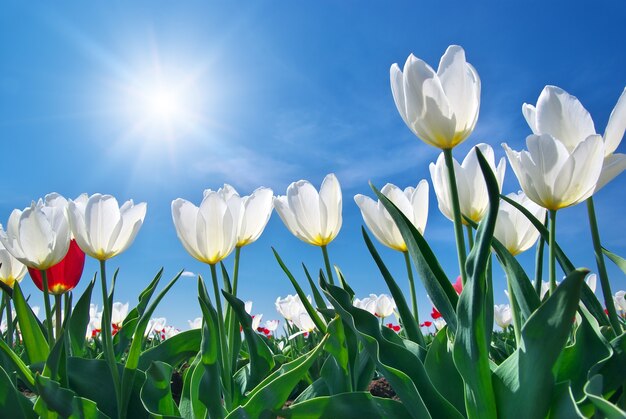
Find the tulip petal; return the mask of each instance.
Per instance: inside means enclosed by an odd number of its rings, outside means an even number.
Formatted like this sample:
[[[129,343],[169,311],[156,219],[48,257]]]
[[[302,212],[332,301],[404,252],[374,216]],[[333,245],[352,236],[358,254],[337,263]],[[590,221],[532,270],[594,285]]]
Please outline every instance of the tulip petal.
[[[335,238],[341,228],[342,222],[342,195],[340,186],[335,174],[329,174],[324,179],[320,188],[319,199],[320,215],[325,214],[321,219],[320,231],[323,241],[327,244]]]
[[[534,135],[539,135],[540,133],[537,127],[536,114],[536,108],[530,104],[524,103],[522,107],[522,112],[528,124],[532,131]]]
[[[626,154],[615,153],[617,154],[611,154],[605,157],[603,164],[603,168],[595,188],[594,194],[604,187],[605,185],[616,177],[623,172],[626,168]]]
[[[614,153],[621,142],[626,129],[626,87],[620,96],[620,97],[609,118],[604,135],[605,148],[605,152],[607,156],[612,153]]]

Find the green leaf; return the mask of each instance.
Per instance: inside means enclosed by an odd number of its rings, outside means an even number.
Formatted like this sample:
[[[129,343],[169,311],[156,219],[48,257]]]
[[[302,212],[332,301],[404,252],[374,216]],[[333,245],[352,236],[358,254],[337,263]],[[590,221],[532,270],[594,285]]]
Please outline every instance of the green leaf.
[[[552,401],[549,415],[549,419],[561,419],[582,418],[586,418],[580,411],[577,405],[568,381],[565,382],[561,382],[555,385],[554,392],[554,396]]]
[[[493,380],[498,406],[498,412],[501,417],[514,417],[523,411],[528,417],[545,417],[549,410],[554,391],[554,378],[552,370],[566,343],[579,302],[584,277],[588,274],[588,270],[580,269],[574,271],[558,286],[556,290],[537,310],[527,321],[523,327],[521,344],[519,349],[496,369]]]
[[[252,318],[245,310],[245,303],[229,293],[222,291],[222,293],[232,308],[234,313],[242,326],[248,348],[250,359],[250,363],[245,367],[249,373],[246,382],[246,391],[250,390],[264,379],[274,367],[274,361],[272,352],[266,344],[263,338],[256,333],[252,328]]]
[[[303,262],[302,266],[304,271],[312,292],[314,300],[318,309],[326,309],[326,303],[323,298],[320,292],[317,288],[313,280],[306,267]]]
[[[35,418],[38,416],[34,413],[32,402],[17,390],[9,376],[4,369],[0,367],[0,410],[5,417],[18,418]]]
[[[453,360],[465,384],[465,403],[468,417],[486,417],[495,418],[497,413],[489,361],[489,351],[493,324],[489,321],[488,309],[493,314],[493,300],[489,301],[488,293],[492,286],[487,276],[488,267],[491,251],[491,243],[498,213],[499,199],[499,188],[498,183],[489,165],[480,151],[476,149],[477,158],[486,183],[490,205],[487,215],[480,224],[477,232],[475,244],[468,256],[466,264],[467,278],[457,306],[457,327],[453,349]]]
[[[32,372],[28,367],[16,353],[10,348],[8,346],[4,339],[0,339],[0,349],[5,353],[8,358],[12,363],[16,371],[20,377],[31,390],[35,390],[35,379]]]
[[[605,361],[597,364],[589,371],[589,376],[599,374],[603,376],[603,395],[617,390],[621,386],[626,384],[626,374],[622,373],[626,364],[626,332],[621,335],[613,339],[610,343],[612,351],[612,356]]]
[[[437,391],[428,377],[423,365],[418,356],[412,351],[385,338],[381,332],[378,320],[375,316],[366,311],[353,306],[348,294],[340,288],[323,282],[322,287],[329,300],[346,325],[355,332],[363,345],[363,348],[376,363],[378,371],[385,377],[404,404],[412,406],[410,413],[413,417],[430,417],[435,414],[450,418],[462,418],[461,414]],[[418,347],[414,342],[405,341]]]
[[[39,374],[36,378],[36,384],[39,396],[35,405],[34,409],[36,413],[43,417],[55,417],[55,413],[64,418],[74,419],[83,418],[109,418],[109,416],[100,411],[94,401],[84,398],[78,396],[71,390],[63,388],[56,382]]]
[[[446,322],[452,332],[456,331],[456,316],[455,309],[458,300],[458,296],[430,247],[421,234],[398,208],[370,182],[370,186],[385,207],[396,224],[404,240],[417,271],[431,300]]]
[[[626,417],[626,411],[622,410],[617,406],[604,399],[602,396],[602,392],[603,384],[601,375],[594,375],[585,386],[584,391],[588,398],[593,404],[597,411],[603,418],[610,419],[622,419]]]
[[[227,417],[228,419],[241,418],[266,418],[275,417],[274,412],[282,407],[294,388],[306,373],[322,351],[328,339],[327,334],[314,349],[308,353],[303,355],[291,362],[284,364],[277,370],[271,374],[250,392],[246,403],[232,411]]]
[[[181,417],[171,392],[171,385],[172,367],[168,364],[158,361],[154,361],[146,372],[146,380],[143,385],[140,395],[142,401],[145,408],[153,417],[158,418]]]
[[[586,307],[602,326],[610,326],[609,320],[604,310],[602,305],[593,292],[585,283],[582,288],[581,300]],[[504,200],[522,212],[535,227],[539,231],[541,236],[544,241],[549,242],[549,232],[542,222],[535,217],[524,207],[519,203],[504,195],[500,195],[500,198]],[[556,258],[565,274],[568,275],[576,269],[559,246],[555,241],[555,250]]]
[[[312,399],[323,396],[331,395],[324,377],[321,377],[316,380],[303,391],[297,397],[293,402],[296,403],[307,400]],[[331,357],[326,359],[332,359]]]
[[[279,415],[286,418],[313,419],[322,417],[331,418],[356,418],[356,417],[389,419],[409,417],[409,413],[403,404],[395,400],[376,397],[367,392],[352,392],[328,396],[320,397],[293,404],[286,409],[280,410]]]
[[[616,254],[611,252],[605,248],[603,246],[602,248],[602,252],[617,266],[622,270],[622,272],[626,273],[626,259],[623,258]]]
[[[90,320],[90,312],[89,314],[92,292],[96,279],[94,273],[94,278],[86,288],[74,308],[71,314],[68,330],[70,341],[71,351],[74,356],[80,356],[84,354],[85,350],[85,342],[87,327]]]
[[[317,312],[308,300],[306,295],[300,286],[295,278],[288,269],[280,257],[276,250],[272,248],[274,254],[279,264],[291,282],[307,312],[311,318],[318,330],[322,332],[322,333],[326,333],[326,326],[319,316]]]
[[[352,380],[350,368],[350,358],[346,339],[345,330],[341,319],[337,316],[328,325],[329,340],[325,348],[332,356],[327,358],[321,370],[321,375],[325,378],[327,387],[330,393],[333,394],[352,391]]]
[[[192,362],[190,366],[185,370],[183,380],[183,387],[180,402],[178,407],[182,417],[187,419],[204,418],[206,415],[207,411],[203,404],[199,400],[199,383],[203,373],[204,373],[204,367],[200,362],[201,353],[198,353],[196,357]]]
[[[428,350],[424,364],[428,376],[435,387],[441,394],[447,400],[460,412],[465,412],[464,391],[463,381],[455,366],[452,355],[452,345],[448,340],[446,326],[435,335],[431,344]]]
[[[385,265],[364,227],[361,227],[363,237],[367,247],[375,262],[379,269],[396,304],[398,312],[400,316],[404,330],[408,339],[424,347],[426,346],[424,339],[418,324],[410,309],[402,291]]]
[[[14,306],[16,313],[24,346],[29,360],[31,364],[43,362],[47,359],[49,352],[49,345],[37,319],[32,310],[24,298],[22,291],[18,282],[15,282],[13,290],[13,296]]]
[[[138,368],[145,371],[153,361],[161,361],[173,366],[175,366],[195,356],[200,349],[201,333],[201,329],[192,329],[178,334],[141,353],[138,364]]]

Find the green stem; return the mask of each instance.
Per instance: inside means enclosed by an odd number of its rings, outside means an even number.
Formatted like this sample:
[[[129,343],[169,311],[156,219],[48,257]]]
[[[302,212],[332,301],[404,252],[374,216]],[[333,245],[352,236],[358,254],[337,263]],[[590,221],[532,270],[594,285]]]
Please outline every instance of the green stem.
[[[240,332],[232,307],[229,305],[227,310],[227,314],[226,318],[227,322],[228,346],[231,352],[230,357],[230,364],[231,368],[236,368],[238,357],[238,351],[236,347],[236,337]],[[240,260],[241,247],[237,246],[235,249],[235,257],[233,275],[232,295],[237,296],[238,276]]]
[[[71,319],[72,311],[72,304],[71,291],[64,293],[64,311],[66,319]],[[72,348],[70,344],[70,340],[69,333],[64,333],[66,349],[66,357],[73,356],[73,352]]]
[[[463,285],[466,283],[466,272],[465,268],[466,260],[465,244],[464,239],[462,221],[462,217],[460,207],[452,154],[452,149],[444,149],[443,152],[448,173],[448,177],[454,220],[454,229],[455,233],[458,259],[460,273]]]
[[[54,337],[52,325],[52,314],[49,297],[48,282],[47,274],[45,270],[40,270],[42,277],[42,285],[44,297],[44,305],[46,313],[46,322],[48,338],[49,345],[52,346],[54,341]]]
[[[57,339],[57,342],[61,335],[62,323],[62,316],[61,295],[59,294],[54,294],[55,306],[55,321],[56,341]]]
[[[231,395],[231,379],[232,373],[230,363],[230,358],[226,342],[227,336],[225,332],[224,315],[222,310],[222,306],[219,286],[218,285],[217,274],[215,264],[210,264],[210,267],[216,303],[218,322],[218,328],[220,347],[221,357],[223,365],[223,386],[224,384],[226,394]],[[230,400],[225,400],[226,407],[230,406]]]
[[[239,263],[240,257],[241,247],[237,246],[235,249],[235,259],[234,264],[233,277],[232,294],[237,297],[238,281]]]
[[[101,335],[103,342],[103,352],[110,369],[117,401],[118,409],[118,415],[121,419],[127,415],[122,411],[120,379],[113,347],[111,331],[111,306],[109,305],[107,287],[105,260],[100,260],[101,286],[103,304],[103,308],[101,324]]]
[[[519,315],[519,307],[512,289],[511,282],[507,275],[507,285],[510,303],[511,314],[515,337],[517,347],[519,348],[521,343],[521,323]]]
[[[322,245],[321,247],[324,259],[326,269],[328,278],[329,284],[334,285],[334,281],[331,268],[330,262],[326,245]]]
[[[410,289],[412,304],[413,315],[417,323],[419,324],[419,318],[418,309],[414,279],[409,256],[408,251],[403,251],[407,271]]]
[[[545,242],[540,234],[537,248],[535,262],[535,282],[534,287],[536,292],[539,297],[541,297],[541,292],[543,269],[543,257]],[[548,213],[546,213],[544,219],[544,226],[547,226],[548,222]]]
[[[556,210],[549,210],[550,221],[549,230],[549,270],[550,292],[550,296],[555,291],[557,286],[556,281],[555,249],[556,243],[555,239],[556,233]]]
[[[587,206],[592,238],[601,286],[606,308],[608,313],[609,320],[613,328],[616,335],[620,335],[622,330],[613,301],[613,297],[607,272],[602,249],[593,200],[593,196],[587,199]]]
[[[474,240],[473,231],[472,227],[469,225],[465,225],[468,238],[469,250],[470,252],[473,247],[474,245]]]
[[[6,317],[7,327],[7,338],[6,340],[9,347],[13,350],[13,337],[14,333],[13,326],[13,322],[10,298],[7,292],[4,292],[4,296],[6,313],[7,319]]]

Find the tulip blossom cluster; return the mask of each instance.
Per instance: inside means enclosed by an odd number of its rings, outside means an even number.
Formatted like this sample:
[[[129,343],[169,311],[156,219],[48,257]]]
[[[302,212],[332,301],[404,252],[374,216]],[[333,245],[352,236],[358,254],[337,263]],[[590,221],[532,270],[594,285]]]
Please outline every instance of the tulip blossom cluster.
[[[396,307],[394,300],[389,296],[385,294],[375,295],[377,294],[371,294],[362,300],[358,299],[353,300],[353,305],[356,307],[367,311],[382,319],[386,318],[394,314]]]
[[[298,295],[289,295],[284,298],[279,297],[276,299],[275,306],[278,313],[284,317],[288,324],[296,326],[302,333],[307,333],[316,330],[316,326],[304,306]],[[310,297],[308,297],[309,303],[310,301]]]

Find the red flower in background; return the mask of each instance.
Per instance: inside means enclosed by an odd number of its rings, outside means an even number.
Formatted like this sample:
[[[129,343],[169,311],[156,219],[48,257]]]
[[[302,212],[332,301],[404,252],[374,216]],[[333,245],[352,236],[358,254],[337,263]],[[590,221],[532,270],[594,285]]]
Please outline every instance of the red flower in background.
[[[420,324],[420,327],[428,327],[432,326],[432,322],[428,321],[423,322],[425,323]]]
[[[435,320],[441,317],[441,315],[439,311],[434,307],[432,308],[431,317]]]
[[[462,279],[461,276],[458,276],[456,281],[453,285],[454,290],[455,288],[456,293],[460,295],[463,289]]]
[[[62,294],[73,289],[78,283],[82,275],[85,261],[85,254],[77,244],[75,240],[71,240],[67,254],[59,263],[46,270],[48,283],[48,289],[51,294]],[[40,271],[32,268],[28,268],[29,273],[33,281],[38,288],[43,291],[42,276]]]
[[[399,325],[395,325],[391,323],[387,323],[386,326],[387,327],[390,329],[391,329],[396,332],[398,332],[402,329],[401,328]]]

